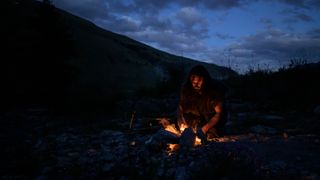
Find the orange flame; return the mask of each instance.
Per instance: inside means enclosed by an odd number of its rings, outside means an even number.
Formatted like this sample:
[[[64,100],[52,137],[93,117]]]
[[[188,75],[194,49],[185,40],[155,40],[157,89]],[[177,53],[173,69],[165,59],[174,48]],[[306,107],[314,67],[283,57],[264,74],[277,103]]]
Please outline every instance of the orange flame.
[[[174,124],[170,124],[165,127],[165,130],[175,134],[179,136],[181,136],[181,135],[186,128],[187,128],[189,127],[185,124],[181,124],[179,130],[181,131],[179,131],[176,129]],[[168,144],[168,146],[167,151],[169,155],[170,155],[179,148],[179,145],[177,144]],[[201,139],[196,136],[195,141],[195,142],[194,146],[198,146],[201,145]]]

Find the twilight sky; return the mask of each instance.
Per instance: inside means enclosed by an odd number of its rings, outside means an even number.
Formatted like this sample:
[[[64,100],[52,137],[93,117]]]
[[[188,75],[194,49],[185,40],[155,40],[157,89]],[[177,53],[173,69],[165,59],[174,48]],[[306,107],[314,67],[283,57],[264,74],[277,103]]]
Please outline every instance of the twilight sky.
[[[57,7],[89,20],[101,27],[117,33],[122,34],[141,42],[176,55],[192,58],[197,60],[230,67],[240,72],[244,72],[249,68],[275,69],[289,63],[291,58],[306,58],[310,62],[320,62],[320,0],[195,0],[178,0],[174,1],[168,0],[53,0],[53,4]]]

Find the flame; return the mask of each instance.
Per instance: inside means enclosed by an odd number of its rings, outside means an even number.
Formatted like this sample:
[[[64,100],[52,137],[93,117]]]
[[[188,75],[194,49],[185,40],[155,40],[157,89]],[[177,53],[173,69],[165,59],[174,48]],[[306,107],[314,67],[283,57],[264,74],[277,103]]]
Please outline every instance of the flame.
[[[180,132],[182,133],[188,126],[185,124],[183,122],[180,126]]]
[[[174,124],[169,124],[171,125],[167,125],[165,128],[165,130],[170,132],[179,136],[182,134],[176,129]]]
[[[180,137],[183,132],[188,126],[185,124],[181,124],[179,130],[175,128],[175,125],[173,124],[168,124],[170,125],[166,125],[165,130],[177,135],[178,136]],[[231,137],[218,137],[206,139],[209,141],[222,142],[234,142],[242,138],[240,137],[233,137],[229,136]],[[167,151],[168,155],[170,155],[180,147],[179,144],[167,144]],[[196,136],[194,146],[198,146],[201,145],[201,139]]]
[[[181,124],[179,130],[176,129],[174,124],[170,124],[165,127],[165,130],[175,134],[179,136],[181,136],[181,135],[186,128],[187,128],[189,127],[185,124]],[[168,145],[167,150],[168,154],[170,155],[179,148],[179,144],[166,144]],[[195,141],[195,142],[194,146],[198,146],[201,145],[201,139],[196,136]]]
[[[196,136],[195,143],[194,145],[197,146],[201,145],[201,139]]]

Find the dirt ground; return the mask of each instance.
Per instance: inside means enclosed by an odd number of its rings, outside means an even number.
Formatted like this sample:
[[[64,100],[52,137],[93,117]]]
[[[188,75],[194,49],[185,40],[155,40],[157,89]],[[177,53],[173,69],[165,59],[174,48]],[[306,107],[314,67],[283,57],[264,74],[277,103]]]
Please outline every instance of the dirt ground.
[[[173,165],[165,165],[169,157],[165,152],[150,153],[146,148],[145,142],[154,134],[157,127],[153,130],[149,127],[150,131],[128,135],[126,130],[129,124],[128,119],[107,117],[103,114],[91,113],[85,113],[76,115],[52,112],[45,108],[31,108],[0,112],[1,128],[1,178],[6,179],[53,178],[53,177],[74,179],[83,178],[95,178],[99,179],[107,177],[122,178],[121,173],[117,169],[121,167],[133,168],[140,173],[126,171],[125,179],[144,177],[166,177],[178,179],[177,171],[173,170]],[[227,125],[227,134],[222,137],[213,139],[211,143],[222,144],[229,146],[245,147],[254,153],[259,161],[259,170],[265,179],[319,179],[320,165],[320,153],[319,120],[317,115],[292,112],[281,113],[277,112],[259,112],[252,110],[246,110],[234,108]],[[147,123],[143,117],[135,118],[135,127],[142,130]],[[193,164],[192,154],[189,159]],[[151,166],[146,170],[145,165]],[[229,176],[225,175],[222,179]],[[237,178],[242,179],[241,175]]]

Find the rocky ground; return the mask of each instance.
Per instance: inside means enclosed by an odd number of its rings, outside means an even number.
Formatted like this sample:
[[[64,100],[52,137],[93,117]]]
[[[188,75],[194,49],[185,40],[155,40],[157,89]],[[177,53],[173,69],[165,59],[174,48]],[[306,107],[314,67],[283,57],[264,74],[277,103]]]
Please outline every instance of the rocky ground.
[[[165,146],[160,146],[150,143],[150,138],[161,128],[152,121],[155,116],[160,116],[162,112],[173,108],[175,100],[171,98],[167,100],[143,100],[134,104],[127,101],[120,103],[119,111],[132,108],[137,110],[133,117],[130,111],[124,112],[122,117],[111,118],[99,113],[81,113],[77,115],[52,112],[45,108],[27,108],[1,112],[1,179],[8,179],[138,179],[192,179],[196,178],[211,179],[246,179],[251,178],[274,179],[319,179],[320,162],[319,114],[312,112],[308,114],[299,112],[286,112],[260,111],[255,109],[255,105],[234,100],[230,105],[230,120],[228,124],[228,133],[224,137],[213,139],[209,144],[195,148],[187,152],[178,151],[169,155]],[[138,113],[148,108],[148,114]],[[132,129],[128,128],[132,119]],[[166,114],[172,116],[173,112]]]

